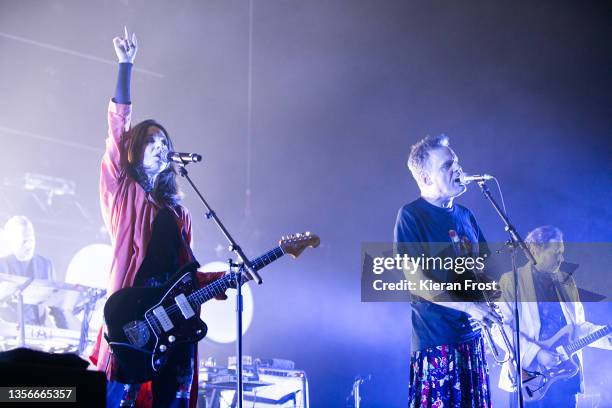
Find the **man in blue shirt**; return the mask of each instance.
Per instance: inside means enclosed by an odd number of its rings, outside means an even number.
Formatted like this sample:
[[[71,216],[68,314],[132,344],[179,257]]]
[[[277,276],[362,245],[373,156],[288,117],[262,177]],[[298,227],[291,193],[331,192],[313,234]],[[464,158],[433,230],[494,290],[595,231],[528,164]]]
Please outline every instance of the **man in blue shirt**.
[[[413,330],[410,374],[409,407],[476,407],[489,408],[491,404],[488,370],[485,359],[483,342],[479,330],[473,328],[470,318],[485,319],[489,312],[485,303],[455,302],[456,298],[444,292],[428,299],[419,297],[412,302],[412,324]],[[460,177],[462,173],[457,156],[449,146],[447,136],[442,135],[434,137],[429,136],[412,146],[408,161],[408,166],[420,190],[420,197],[401,208],[398,214],[394,232],[397,252],[414,257],[423,256],[449,258],[486,256],[488,252],[483,234],[470,210],[453,201],[467,190]],[[425,276],[439,282],[460,282],[462,277],[457,271],[438,268],[420,271]]]

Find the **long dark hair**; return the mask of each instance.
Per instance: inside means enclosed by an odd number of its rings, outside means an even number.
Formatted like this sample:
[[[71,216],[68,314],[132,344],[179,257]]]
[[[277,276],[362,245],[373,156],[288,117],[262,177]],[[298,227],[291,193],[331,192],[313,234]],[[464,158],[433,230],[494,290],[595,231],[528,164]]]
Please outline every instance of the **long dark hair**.
[[[147,140],[148,130],[151,126],[158,128],[164,135],[167,141],[169,150],[174,150],[173,145],[168,133],[165,128],[153,119],[149,119],[141,122],[130,129],[127,134],[129,142],[128,149],[128,171],[131,177],[141,185],[145,191],[150,192],[154,199],[159,203],[166,206],[173,207],[179,203],[180,199],[180,193],[176,180],[177,171],[174,164],[170,163],[168,167],[158,175],[153,186],[143,167],[141,158],[143,149]]]

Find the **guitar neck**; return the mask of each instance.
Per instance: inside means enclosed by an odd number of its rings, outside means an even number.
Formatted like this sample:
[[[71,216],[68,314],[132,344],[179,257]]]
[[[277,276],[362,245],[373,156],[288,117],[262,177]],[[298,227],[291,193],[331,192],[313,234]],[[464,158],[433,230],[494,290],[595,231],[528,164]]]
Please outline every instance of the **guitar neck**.
[[[255,270],[259,270],[266,266],[275,261],[284,255],[284,253],[281,247],[277,246],[271,250],[251,262],[251,267]]]
[[[190,301],[200,305],[213,298],[224,293],[229,288],[235,285],[237,274],[236,272],[229,272],[221,278],[213,282],[208,285],[193,292],[189,297]],[[284,254],[282,247],[278,246],[252,261],[250,266],[255,270],[259,270],[283,256]]]
[[[572,354],[578,351],[594,342],[607,335],[611,332],[611,327],[612,326],[608,325],[586,336],[581,338],[567,346],[566,349],[569,354]]]

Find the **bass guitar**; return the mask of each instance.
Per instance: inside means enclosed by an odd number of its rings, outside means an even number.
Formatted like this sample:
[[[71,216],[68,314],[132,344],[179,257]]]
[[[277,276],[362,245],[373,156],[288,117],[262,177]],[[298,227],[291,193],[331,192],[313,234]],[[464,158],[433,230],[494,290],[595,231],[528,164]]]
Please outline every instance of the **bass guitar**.
[[[104,317],[107,331],[105,337],[110,347],[115,363],[119,367],[117,380],[123,383],[142,383],[150,380],[164,365],[170,351],[179,344],[194,343],[204,338],[207,332],[207,326],[199,317],[200,306],[207,301],[223,293],[230,287],[236,287],[238,273],[233,271],[227,272],[224,276],[202,288],[198,288],[195,273],[200,264],[194,262],[181,268],[167,285],[159,287],[133,287],[121,289],[110,296],[104,307]],[[281,238],[278,246],[251,262],[251,267],[257,271],[286,254],[297,257],[308,247],[317,247],[320,242],[319,237],[308,232]],[[245,282],[243,277],[241,284]]]
[[[605,326],[584,337],[574,340],[574,326],[570,324],[564,327],[548,340],[538,343],[543,348],[555,352],[561,355],[562,361],[554,367],[531,370],[523,370],[522,375],[523,393],[524,401],[528,402],[535,401],[542,399],[551,385],[557,380],[570,378],[577,374],[579,370],[579,361],[576,353],[580,350],[612,332],[612,325]]]

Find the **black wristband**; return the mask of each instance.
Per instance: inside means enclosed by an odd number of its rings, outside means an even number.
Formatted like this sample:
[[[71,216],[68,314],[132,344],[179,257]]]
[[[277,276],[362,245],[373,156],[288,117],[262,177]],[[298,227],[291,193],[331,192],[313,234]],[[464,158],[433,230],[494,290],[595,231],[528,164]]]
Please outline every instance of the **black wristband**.
[[[115,94],[113,101],[117,103],[124,104],[131,104],[130,87],[131,73],[133,65],[132,63],[120,63],[119,68],[116,87]]]

